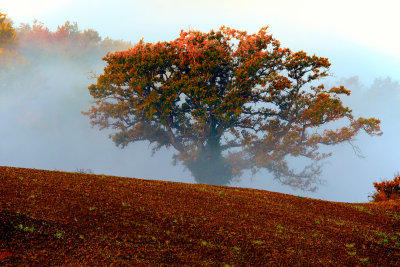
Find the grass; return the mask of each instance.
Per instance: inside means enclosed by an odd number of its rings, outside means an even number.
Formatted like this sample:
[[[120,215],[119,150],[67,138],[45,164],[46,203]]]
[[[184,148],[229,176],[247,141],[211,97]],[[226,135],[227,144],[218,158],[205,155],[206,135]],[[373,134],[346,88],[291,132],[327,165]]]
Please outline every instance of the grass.
[[[79,172],[73,173],[9,167],[0,167],[0,266],[167,266],[323,266],[400,266],[400,203],[395,201],[371,203],[343,203],[320,200],[260,190],[200,184],[190,184],[90,174]]]

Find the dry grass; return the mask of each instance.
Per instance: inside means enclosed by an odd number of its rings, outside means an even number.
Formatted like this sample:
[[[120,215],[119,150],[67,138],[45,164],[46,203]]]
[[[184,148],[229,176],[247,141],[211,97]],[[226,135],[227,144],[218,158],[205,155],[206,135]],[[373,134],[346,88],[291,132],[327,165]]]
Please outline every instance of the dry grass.
[[[198,184],[190,184],[99,175],[7,167],[0,167],[0,266],[42,266],[47,265],[70,266],[125,266],[129,265],[226,266],[368,266],[400,266],[400,204],[397,200],[378,203],[342,203],[319,200],[260,190]]]

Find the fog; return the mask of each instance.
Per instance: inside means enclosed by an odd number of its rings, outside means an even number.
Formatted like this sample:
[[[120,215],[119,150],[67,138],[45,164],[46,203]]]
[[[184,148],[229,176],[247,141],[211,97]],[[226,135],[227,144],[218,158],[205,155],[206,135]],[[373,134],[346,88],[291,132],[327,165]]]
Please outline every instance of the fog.
[[[0,151],[1,165],[41,169],[73,171],[77,169],[91,169],[94,173],[143,178],[150,179],[154,178],[178,181],[193,181],[188,174],[182,175],[182,167],[171,168],[171,154],[164,150],[152,157],[147,144],[136,144],[124,149],[117,148],[107,135],[113,131],[107,130],[99,131],[98,128],[90,128],[88,117],[81,114],[81,110],[88,111],[92,100],[87,88],[94,80],[89,78],[91,72],[101,71],[104,64],[99,57],[97,64],[89,68],[80,65],[79,61],[66,60],[43,62],[32,69],[28,74],[21,73],[14,79],[2,83],[8,85],[2,88],[0,100],[1,124],[7,126],[0,129],[1,147]]]
[[[91,71],[100,73],[104,64],[99,60],[95,64],[89,67],[70,60],[44,62],[26,74],[22,73],[14,79],[6,81],[7,87],[2,88],[0,100],[1,125],[5,126],[0,129],[1,147],[0,151],[1,165],[40,169],[74,171],[78,169],[91,169],[94,173],[139,178],[194,183],[193,176],[181,165],[171,166],[173,150],[162,149],[152,157],[147,142],[131,144],[123,149],[118,148],[108,137],[112,130],[100,130],[90,127],[88,117],[81,114],[82,110],[88,110],[92,100],[87,88],[94,80],[89,77]],[[253,188],[311,197],[334,201],[355,202],[368,202],[368,197],[374,190],[372,184],[384,178],[393,178],[394,173],[399,171],[400,155],[398,134],[400,130],[399,123],[400,111],[397,107],[400,100],[400,83],[389,78],[377,79],[370,85],[364,85],[356,76],[342,79],[331,83],[342,84],[352,91],[351,97],[343,98],[344,103],[352,108],[355,116],[376,117],[382,120],[383,135],[379,137],[371,137],[364,134],[358,135],[354,144],[360,148],[364,158],[357,157],[350,144],[341,144],[328,149],[333,152],[333,156],[327,159],[321,178],[327,181],[314,193],[307,193],[281,185],[266,171],[262,171],[252,178],[247,171],[240,181],[230,186]]]
[[[339,202],[369,202],[368,196],[375,192],[372,182],[379,182],[383,180],[392,180],[400,170],[400,142],[399,138],[400,126],[399,120],[400,116],[400,111],[397,107],[400,100],[400,86],[399,82],[390,78],[378,78],[371,84],[363,84],[357,76],[327,82],[327,85],[340,84],[353,91],[350,96],[342,98],[344,104],[352,109],[354,117],[374,117],[381,120],[382,136],[371,137],[364,133],[357,135],[353,144],[358,147],[361,157],[359,157],[350,144],[344,143],[324,148],[324,151],[332,151],[333,155],[324,161],[324,166],[321,178],[327,182],[320,186],[316,193],[305,193],[299,190],[294,191],[277,183],[273,183],[268,174],[255,176],[254,183],[242,182],[236,185],[242,187],[261,188],[266,190],[298,195]]]
[[[87,62],[65,58],[61,60],[52,59],[36,60],[32,54],[33,64],[20,70],[16,69],[1,77],[0,86],[0,166],[9,166],[53,170],[75,171],[79,169],[91,169],[93,173],[149,179],[191,183],[195,182],[189,171],[185,171],[182,165],[172,166],[173,150],[162,149],[151,158],[151,149],[146,142],[131,144],[123,149],[118,148],[108,137],[112,130],[99,130],[90,126],[88,117],[80,113],[90,108],[92,99],[87,89],[90,84],[96,82],[90,76],[91,71],[100,74],[104,66],[100,56]],[[247,171],[240,181],[229,186],[252,188],[305,196],[331,201],[348,202],[367,202],[369,196],[375,191],[372,183],[387,179],[391,180],[400,169],[400,142],[399,138],[400,126],[399,120],[400,86],[397,73],[399,64],[387,65],[380,54],[370,54],[371,50],[360,49],[363,53],[357,54],[343,45],[334,55],[332,41],[325,49],[321,47],[326,39],[320,38],[315,42],[307,42],[305,37],[288,41],[295,31],[295,26],[289,25],[284,33],[275,34],[277,27],[272,27],[271,31],[284,47],[288,47],[295,51],[304,49],[309,53],[330,58],[332,65],[331,69],[334,76],[324,81],[328,85],[343,85],[352,91],[351,97],[343,97],[343,102],[351,108],[355,117],[375,117],[381,120],[382,137],[371,137],[365,134],[357,135],[354,144],[359,147],[363,158],[358,157],[354,152],[352,146],[346,143],[328,147],[328,151],[333,151],[333,156],[324,161],[324,166],[321,178],[327,182],[314,193],[295,191],[289,187],[281,185],[266,171],[262,171],[253,177]],[[144,42],[162,41],[176,38],[180,29],[187,29],[189,22],[185,20],[185,26],[166,25],[174,30],[159,35],[154,26],[152,38],[145,38]],[[215,24],[235,27],[226,20],[220,24],[221,17]],[[215,29],[219,27],[202,24],[199,28]],[[235,28],[241,30],[249,30],[244,26]],[[116,34],[123,31],[122,27],[114,32]],[[152,33],[143,29],[143,35]],[[262,21],[262,26],[270,23]],[[65,21],[57,21],[58,25]]]

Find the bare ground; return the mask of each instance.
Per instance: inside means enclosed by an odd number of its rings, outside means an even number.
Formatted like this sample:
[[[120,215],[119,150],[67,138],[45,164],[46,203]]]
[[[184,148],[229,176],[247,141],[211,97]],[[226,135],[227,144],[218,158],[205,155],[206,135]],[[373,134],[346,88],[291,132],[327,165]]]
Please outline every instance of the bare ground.
[[[166,266],[170,265],[183,266],[366,266],[400,266],[400,202],[392,200],[374,203],[339,203],[259,190],[199,184],[190,184],[99,175],[19,168],[1,166],[0,171],[0,266],[7,266]]]

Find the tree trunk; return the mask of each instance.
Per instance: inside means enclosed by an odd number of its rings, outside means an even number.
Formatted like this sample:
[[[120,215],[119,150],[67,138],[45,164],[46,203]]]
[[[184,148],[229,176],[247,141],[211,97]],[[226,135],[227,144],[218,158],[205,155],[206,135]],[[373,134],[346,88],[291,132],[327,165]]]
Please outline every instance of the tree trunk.
[[[209,184],[218,185],[228,185],[233,178],[232,168],[222,155],[219,137],[217,138],[209,138],[205,146],[200,150],[199,149],[199,154],[196,160],[188,162],[185,165],[191,172],[195,179],[197,183]]]

